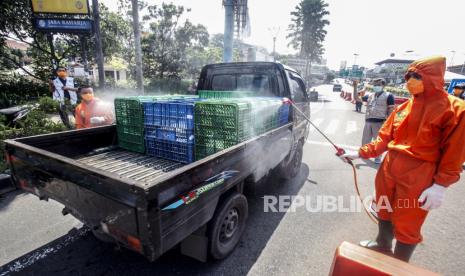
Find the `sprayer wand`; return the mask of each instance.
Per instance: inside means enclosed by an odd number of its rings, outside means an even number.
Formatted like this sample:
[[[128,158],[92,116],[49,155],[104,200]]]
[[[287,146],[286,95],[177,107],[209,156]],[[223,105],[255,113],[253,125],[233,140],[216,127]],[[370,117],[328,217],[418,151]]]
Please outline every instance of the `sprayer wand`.
[[[344,149],[339,147],[326,135],[308,118],[306,114],[297,107],[293,101],[288,98],[283,98],[283,103],[288,104],[289,104],[299,113],[306,119],[306,121],[310,123],[326,140],[335,148],[337,152],[336,155],[339,156],[340,156],[346,153]],[[348,159],[347,158],[347,161],[350,165],[352,162],[352,160]]]
[[[337,151],[336,156],[340,156],[346,153],[344,149],[339,147],[316,126],[307,116],[304,112],[297,107],[293,101],[288,98],[283,98],[283,103],[291,105],[294,109],[304,117],[306,121],[310,123]],[[364,204],[360,193],[355,165],[353,163],[351,159],[345,158],[348,164],[351,165],[353,171],[354,179],[354,183],[355,187],[358,197],[362,204],[366,213],[371,220],[376,224],[378,224],[378,220],[377,216],[372,213],[368,210]]]

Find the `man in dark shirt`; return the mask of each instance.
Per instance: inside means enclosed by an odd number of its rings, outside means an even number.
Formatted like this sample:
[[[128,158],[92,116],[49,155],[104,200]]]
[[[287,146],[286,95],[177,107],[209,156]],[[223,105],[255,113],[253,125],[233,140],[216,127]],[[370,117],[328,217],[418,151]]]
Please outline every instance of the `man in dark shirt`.
[[[457,97],[463,99],[461,100],[465,100],[465,83],[460,83],[454,86],[453,94]]]
[[[384,91],[385,81],[384,79],[376,79],[373,83],[373,93],[365,98],[367,102],[365,125],[363,130],[362,145],[365,145],[369,143],[378,136],[378,133],[384,122],[390,114],[395,108],[394,96],[390,93]],[[381,157],[379,156],[375,158],[374,162],[378,164],[381,163]]]

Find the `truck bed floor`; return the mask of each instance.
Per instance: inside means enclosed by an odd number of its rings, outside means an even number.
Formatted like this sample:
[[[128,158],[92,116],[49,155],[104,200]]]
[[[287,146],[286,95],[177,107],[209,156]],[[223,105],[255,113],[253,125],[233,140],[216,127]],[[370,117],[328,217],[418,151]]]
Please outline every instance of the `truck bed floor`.
[[[105,171],[111,173],[116,174],[121,177],[125,177],[130,179],[147,183],[151,182],[168,172],[169,172],[183,166],[184,164],[172,161],[149,156],[120,149],[109,151],[90,156],[81,157],[76,159],[77,161],[82,163],[87,166]]]

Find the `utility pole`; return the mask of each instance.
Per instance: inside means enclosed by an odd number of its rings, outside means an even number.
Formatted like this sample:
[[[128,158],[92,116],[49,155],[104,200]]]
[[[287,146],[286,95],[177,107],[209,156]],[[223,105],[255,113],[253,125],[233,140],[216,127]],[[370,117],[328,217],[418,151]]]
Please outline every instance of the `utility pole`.
[[[224,3],[225,11],[225,16],[224,39],[224,46],[223,61],[226,62],[232,62],[233,48],[234,23],[234,13],[233,9],[234,7],[233,0],[224,0],[223,3]]]
[[[102,89],[105,87],[105,75],[104,70],[103,53],[101,40],[100,23],[100,18],[99,13],[98,0],[92,0],[93,13],[94,23],[94,36],[96,49],[95,50],[95,56],[97,64],[98,70],[99,88]]]
[[[139,11],[138,0],[132,0],[132,7],[133,23],[133,27],[135,43],[136,70],[136,79],[137,87],[142,94],[145,94],[144,89],[143,81],[142,66],[141,40],[140,36],[139,15]]]

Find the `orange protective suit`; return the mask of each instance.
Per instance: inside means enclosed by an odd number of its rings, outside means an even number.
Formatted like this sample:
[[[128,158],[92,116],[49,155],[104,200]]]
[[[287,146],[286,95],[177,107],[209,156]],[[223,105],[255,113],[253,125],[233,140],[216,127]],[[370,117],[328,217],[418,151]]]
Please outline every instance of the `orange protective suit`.
[[[423,191],[435,183],[446,187],[458,181],[465,158],[465,105],[463,101],[446,93],[443,89],[446,64],[444,57],[434,57],[415,61],[409,66],[408,71],[415,72],[421,76],[425,88],[423,93],[414,96],[408,101],[397,107],[388,118],[379,132],[377,139],[361,148],[358,154],[363,158],[370,158],[378,156],[387,150],[388,152],[377,174],[375,182],[376,192],[376,200],[379,208],[378,213],[379,218],[383,220],[392,221],[394,228],[394,234],[397,240],[407,244],[417,244],[423,240],[420,231],[427,214],[425,210],[421,209],[418,199]],[[385,208],[388,204],[392,209]]]
[[[114,118],[111,106],[103,102],[97,98],[93,98],[90,102],[82,101],[76,108],[75,113],[76,129],[86,128],[111,124],[114,122]],[[105,121],[101,123],[95,124],[91,123],[91,117],[104,117]]]

